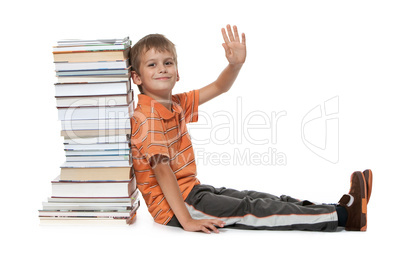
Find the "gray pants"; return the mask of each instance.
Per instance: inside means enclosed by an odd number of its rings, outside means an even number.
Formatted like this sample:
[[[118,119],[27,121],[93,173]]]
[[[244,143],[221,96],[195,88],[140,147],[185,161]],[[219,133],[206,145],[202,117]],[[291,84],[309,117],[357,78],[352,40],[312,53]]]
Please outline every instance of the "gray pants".
[[[337,231],[337,214],[334,205],[320,205],[307,201],[302,201],[286,196],[278,197],[270,194],[253,191],[238,191],[233,189],[219,188],[215,188],[209,185],[197,185],[192,190],[184,203],[193,219],[213,219],[218,218],[226,223],[225,227],[231,228],[246,229],[285,230]],[[167,225],[181,227],[175,215]]]

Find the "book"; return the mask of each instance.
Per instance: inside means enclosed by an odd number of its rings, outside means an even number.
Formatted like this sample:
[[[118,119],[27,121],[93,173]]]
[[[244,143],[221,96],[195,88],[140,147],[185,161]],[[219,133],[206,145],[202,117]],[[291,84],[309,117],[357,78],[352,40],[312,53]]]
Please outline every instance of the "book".
[[[86,162],[91,161],[128,161],[130,160],[130,156],[128,155],[78,155],[74,156],[70,155],[72,156],[66,156],[66,162],[71,162],[82,161]]]
[[[51,182],[52,186],[52,197],[121,197],[130,196],[136,189],[136,181],[134,177],[129,180],[121,180],[123,181],[113,180],[88,181],[66,180],[60,180],[60,176],[59,176]]]
[[[92,150],[81,150],[69,151],[65,151],[65,153],[66,157],[73,156],[129,156],[130,154],[130,150],[128,147],[127,149],[121,150]]]
[[[106,128],[102,129],[101,128],[99,129],[82,129],[74,130],[76,129],[62,130],[61,132],[61,136],[69,138],[82,138],[99,137],[104,136],[106,137],[110,135],[117,135],[130,134],[132,129],[128,128],[122,128],[110,129]]]
[[[63,144],[97,144],[108,143],[125,142],[130,140],[131,135],[117,135],[115,136],[104,136],[106,137],[101,136],[97,137],[81,138],[76,138],[72,139],[70,138],[64,137],[64,141]]]
[[[60,168],[60,179],[63,180],[89,181],[105,180],[109,180],[122,181],[131,179],[134,175],[134,171],[131,166],[127,167],[103,167],[81,168]]]
[[[128,105],[133,99],[133,90],[131,90],[126,94],[102,95],[96,95],[88,97],[89,96],[74,96],[56,97],[56,107],[72,107],[95,106],[105,106],[124,105]]]
[[[76,120],[72,121],[67,120],[61,121],[61,126],[62,130],[83,130],[106,129],[130,129],[131,127],[130,123],[130,119],[92,119],[90,120]]]
[[[133,115],[134,111],[134,102],[132,102],[128,105],[122,105],[99,107],[92,107],[88,106],[84,107],[75,107],[63,108],[65,107],[58,108],[58,119],[62,121],[67,120],[84,120],[89,119],[87,120],[96,119],[129,119]]]
[[[55,226],[64,226],[64,225],[68,226],[72,225],[89,226],[116,226],[116,225],[120,226],[130,224],[132,223],[128,221],[135,218],[135,214],[134,217],[130,218],[131,219],[111,218],[104,218],[82,217],[66,217],[62,218],[58,217],[47,217],[39,216],[41,226],[48,226],[46,225]]]
[[[61,166],[61,168],[100,168],[105,167],[109,168],[116,167],[128,167],[132,166],[130,160],[125,160],[123,161],[105,161],[97,162],[99,161],[93,162],[68,162],[64,162]]]
[[[76,43],[70,42],[71,43],[55,46],[53,48],[53,53],[68,52],[92,51],[114,50],[125,50],[125,49],[130,47],[131,46],[131,42],[128,38],[126,41],[118,43],[105,43],[107,42],[99,43],[93,43],[83,42]]]
[[[136,189],[130,196],[124,197],[115,197],[111,198],[103,197],[89,197],[71,198],[67,197],[67,198],[60,197],[54,198],[56,197],[49,197],[47,198],[47,202],[54,203],[125,203],[133,205],[135,201],[139,199],[140,197],[140,193],[138,189]]]
[[[132,207],[130,203],[74,203],[76,202],[70,203],[56,203],[42,202],[43,210],[47,211],[62,210],[128,210]]]
[[[89,62],[108,61],[125,60],[129,57],[130,48],[127,48],[123,50],[116,50],[94,51],[71,52],[53,52],[54,61],[57,62],[67,61],[70,62]]]
[[[42,202],[43,210],[125,210],[129,210],[133,209],[133,206],[139,198],[139,190],[138,189],[128,198],[123,198],[129,200],[121,200],[121,198],[93,198],[95,199],[89,198],[48,198],[48,202]],[[54,200],[56,199],[62,199],[60,200]]]
[[[78,207],[71,206],[73,209],[48,209],[39,210],[39,216],[42,217],[65,218],[90,218],[88,217],[95,218],[115,218],[128,219],[132,217],[138,208],[139,203],[138,199],[131,207],[119,208],[112,208],[108,207],[105,209],[87,209],[89,208],[83,209],[74,209]]]
[[[93,225],[124,225],[128,224],[128,225],[132,224],[135,220],[136,216],[136,212],[140,205],[140,201],[137,201],[133,206],[129,217],[122,217],[110,216],[106,217],[94,216],[59,216],[61,215],[54,216],[50,216],[45,211],[39,211],[39,217],[41,225],[86,225],[84,226]]]
[[[90,83],[107,82],[128,81],[130,80],[131,74],[126,74],[128,75],[107,75],[87,76],[76,76],[62,77],[58,77],[58,83]]]
[[[111,198],[105,197],[81,197],[77,198],[65,197],[48,197],[48,198],[47,202],[52,203],[78,203],[76,204],[83,203],[125,203],[133,205],[135,201],[139,199],[140,195],[140,193],[138,189],[136,189],[130,196],[122,197],[115,197]]]
[[[62,97],[87,96],[112,95],[126,95],[131,89],[131,85],[130,81],[120,81],[116,82],[109,82],[87,83],[55,83],[55,97],[59,98]]]
[[[60,71],[56,72],[56,76],[59,77],[82,76],[96,76],[100,75],[101,76],[106,75],[104,76],[122,75],[124,76],[129,74],[130,72],[130,66],[129,68],[119,69],[106,69],[88,70],[64,71]]]
[[[128,142],[123,142],[119,143],[113,143],[93,144],[64,144],[64,150],[90,150],[104,150],[102,151],[109,150],[121,150],[130,148]]]
[[[123,38],[103,39],[64,39],[57,41],[57,46],[67,46],[86,45],[95,45],[114,44],[121,44],[129,40],[128,36]]]
[[[130,64],[128,59],[124,60],[109,61],[89,62],[54,62],[54,64],[56,72],[59,71],[72,71],[83,70],[81,71],[89,70],[110,69],[123,69],[127,68],[131,65]]]
[[[56,76],[58,77],[62,77],[81,76],[99,76],[97,75],[104,76],[102,75],[110,76],[117,75],[128,76],[130,72],[130,68],[125,68],[127,69],[112,69],[102,70],[104,69],[98,70],[78,71],[70,71],[56,72]]]
[[[117,218],[121,217],[129,218],[131,215],[131,210],[112,210],[108,211],[104,210],[89,210],[81,211],[75,210],[77,211],[69,210],[59,210],[55,211],[49,210],[40,210],[39,212],[40,216],[66,217],[98,217]]]
[[[131,133],[131,129],[126,128],[124,129],[105,129],[85,130],[63,130],[62,129],[61,134],[64,138],[77,139],[84,138],[88,138],[105,137],[106,138],[110,136],[123,135],[127,135]]]

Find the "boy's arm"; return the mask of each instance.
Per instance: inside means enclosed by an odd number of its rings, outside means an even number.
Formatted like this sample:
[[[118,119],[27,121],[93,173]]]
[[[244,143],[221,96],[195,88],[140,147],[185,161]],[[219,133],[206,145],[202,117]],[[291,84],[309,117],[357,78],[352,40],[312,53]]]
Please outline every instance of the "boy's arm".
[[[222,27],[222,33],[225,43],[222,44],[225,50],[225,54],[229,64],[222,72],[219,76],[216,81],[200,89],[199,94],[199,103],[200,105],[229,90],[235,81],[240,70],[245,61],[246,57],[246,46],[245,35],[243,32],[241,43],[239,36],[238,31],[236,26],[233,26],[234,36],[230,26],[231,25],[227,25],[227,31]]]
[[[169,161],[167,157],[159,155],[157,155],[152,158],[152,164],[155,175],[158,183],[161,188],[164,195],[175,215],[185,231],[202,231],[209,234],[212,229],[215,233],[219,233],[218,229],[214,226],[224,227],[224,222],[218,219],[208,219],[196,220],[191,217],[186,207],[180,190],[175,176],[169,164]]]

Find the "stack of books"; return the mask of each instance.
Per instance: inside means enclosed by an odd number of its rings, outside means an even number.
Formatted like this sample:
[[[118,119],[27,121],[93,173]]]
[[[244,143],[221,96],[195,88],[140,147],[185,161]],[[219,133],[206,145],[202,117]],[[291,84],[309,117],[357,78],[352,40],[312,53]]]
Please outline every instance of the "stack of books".
[[[47,202],[43,202],[43,209],[38,211],[41,223],[88,221],[120,223],[132,223],[139,205],[139,196],[132,166],[129,140],[131,132],[130,119],[134,111],[133,91],[131,90],[129,56],[131,42],[127,36],[123,39],[81,40],[69,40],[59,41],[53,50],[57,80],[55,87],[55,94],[58,113],[58,118],[61,122],[61,134],[64,138],[64,148],[66,156],[66,161],[61,167],[60,175],[52,181],[52,195]]]

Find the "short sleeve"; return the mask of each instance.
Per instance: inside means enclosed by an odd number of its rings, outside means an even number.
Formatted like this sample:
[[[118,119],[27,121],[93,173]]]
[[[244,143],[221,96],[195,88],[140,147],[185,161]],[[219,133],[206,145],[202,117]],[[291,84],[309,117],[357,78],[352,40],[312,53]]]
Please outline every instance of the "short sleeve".
[[[199,90],[195,90],[188,92],[174,95],[172,98],[176,102],[180,105],[183,110],[185,115],[185,119],[186,123],[195,122],[199,121],[198,120],[198,115],[199,95]]]
[[[150,158],[156,155],[163,155],[169,157],[168,144],[164,132],[163,123],[161,118],[153,116],[146,116],[142,114],[134,113],[134,119],[132,119],[132,126],[131,145],[136,147],[140,152],[149,162]]]

